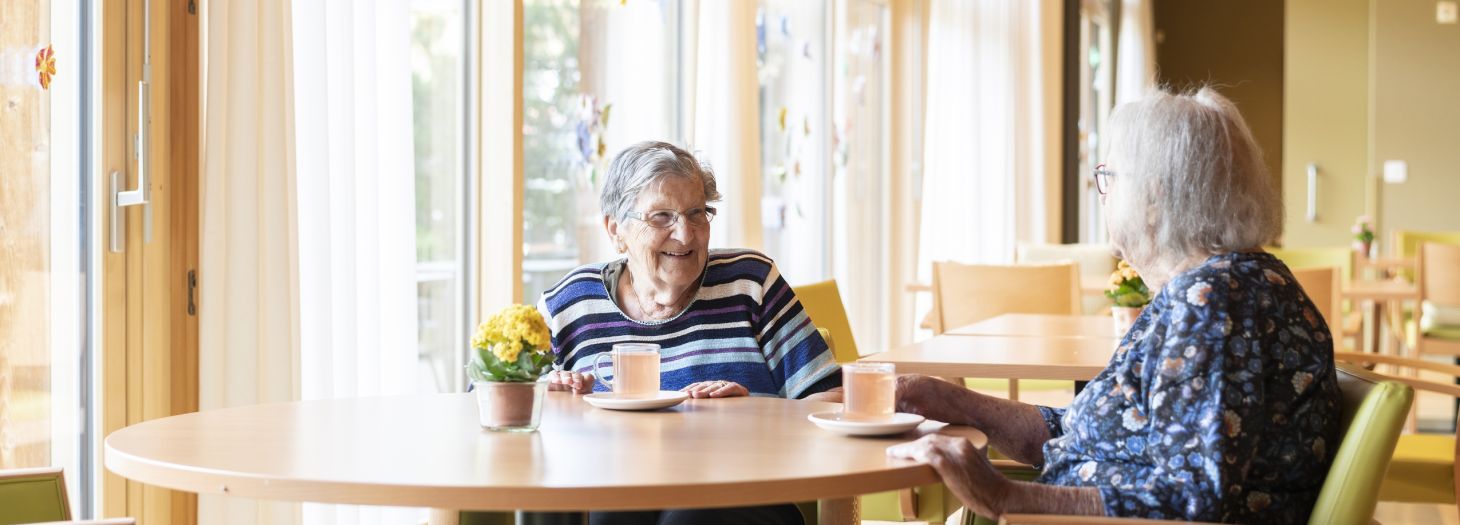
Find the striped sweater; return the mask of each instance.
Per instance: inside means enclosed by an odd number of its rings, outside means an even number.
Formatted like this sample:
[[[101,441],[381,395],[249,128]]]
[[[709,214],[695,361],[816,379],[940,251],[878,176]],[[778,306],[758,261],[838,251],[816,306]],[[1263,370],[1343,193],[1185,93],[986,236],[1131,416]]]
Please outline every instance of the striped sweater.
[[[824,339],[818,334],[792,290],[768,256],[749,250],[710,250],[700,286],[691,305],[675,317],[664,321],[642,322],[627,317],[609,295],[604,283],[604,262],[577,267],[542,295],[538,305],[552,331],[552,344],[559,366],[581,373],[592,372],[594,355],[610,351],[614,343],[629,342],[657,343],[661,346],[661,389],[675,391],[697,381],[728,380],[744,385],[752,395],[795,398],[833,386],[838,367]],[[612,378],[609,360],[603,359],[601,372]],[[594,390],[606,390],[600,382]]]

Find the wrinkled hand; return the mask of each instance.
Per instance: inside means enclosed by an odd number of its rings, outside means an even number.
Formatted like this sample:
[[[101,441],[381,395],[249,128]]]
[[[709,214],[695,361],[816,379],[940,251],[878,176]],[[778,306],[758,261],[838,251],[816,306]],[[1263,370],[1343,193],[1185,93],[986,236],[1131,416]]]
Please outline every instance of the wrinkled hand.
[[[968,438],[936,434],[930,434],[916,441],[893,446],[887,449],[887,454],[892,457],[912,460],[927,463],[935,469],[949,490],[963,502],[965,506],[982,516],[996,518],[1003,516],[1009,492],[1014,488],[1013,483],[995,468],[988,460],[985,449],[974,447]]]
[[[969,424],[969,414],[965,413],[958,400],[968,396],[970,391],[962,386],[928,376],[918,375],[904,375],[898,377],[896,388],[896,411],[921,415],[929,419],[954,424]]]
[[[747,388],[737,383],[730,381],[704,381],[691,384],[680,390],[687,393],[693,398],[715,398],[749,396],[749,393]]]
[[[593,391],[595,379],[594,375],[590,373],[580,373],[564,370],[555,370],[548,373],[548,386],[551,391],[565,391],[570,390],[579,395],[589,394]]]

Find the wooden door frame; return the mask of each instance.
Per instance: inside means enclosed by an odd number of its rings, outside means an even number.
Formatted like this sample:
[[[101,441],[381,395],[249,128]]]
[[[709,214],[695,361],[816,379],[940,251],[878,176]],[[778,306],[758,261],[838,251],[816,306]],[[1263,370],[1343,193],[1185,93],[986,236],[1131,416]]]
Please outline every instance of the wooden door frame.
[[[136,160],[131,154],[132,134],[136,128],[137,82],[140,76],[143,0],[101,2],[101,79],[100,158],[95,176],[95,209],[101,211],[101,228],[95,244],[102,254],[100,365],[100,402],[102,435],[141,421],[198,410],[198,327],[192,277],[198,262],[200,144],[201,18],[193,0],[154,0],[150,5],[152,65],[150,167],[152,239],[144,243],[144,211],[138,207],[126,208],[126,251],[113,254],[109,249],[109,173],[122,169],[127,187],[135,186]],[[132,516],[142,523],[195,523],[197,496],[143,485],[104,471],[101,486],[102,516]]]

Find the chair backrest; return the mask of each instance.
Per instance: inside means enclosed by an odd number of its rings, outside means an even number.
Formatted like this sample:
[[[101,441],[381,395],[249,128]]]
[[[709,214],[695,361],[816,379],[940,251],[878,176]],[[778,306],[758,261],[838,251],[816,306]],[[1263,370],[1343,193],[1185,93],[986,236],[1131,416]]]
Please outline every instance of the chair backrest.
[[[71,518],[69,505],[67,501],[63,477],[61,468],[37,468],[37,469],[0,470],[0,525],[68,520]]]
[[[1293,248],[1266,248],[1267,252],[1272,254],[1293,270],[1305,268],[1324,267],[1335,267],[1339,269],[1341,282],[1350,282],[1353,276],[1354,260],[1354,253],[1349,247],[1337,247]]]
[[[860,356],[840,294],[835,280],[828,280],[792,288],[811,322],[820,329],[825,329],[829,334],[828,342],[838,363],[856,361]]]
[[[1417,248],[1416,260],[1417,280],[1422,300],[1435,304],[1449,306],[1460,306],[1460,243],[1454,244],[1431,242],[1421,242]]]
[[[1081,312],[1078,266],[1072,262],[1037,265],[972,265],[950,262],[934,262],[932,276],[934,322],[933,330],[935,334],[1002,314],[1013,313],[1075,315]]]
[[[1404,258],[1417,258],[1420,244],[1428,243],[1460,244],[1460,232],[1423,231],[1392,230],[1391,235],[1390,248],[1392,256]],[[1414,279],[1415,275],[1408,270],[1402,270],[1398,273],[1408,279]]]
[[[1106,287],[1111,274],[1116,269],[1117,261],[1109,244],[1101,243],[1055,244],[1027,243],[1019,243],[1016,249],[1016,263],[1047,263],[1065,261],[1074,261],[1078,266],[1081,286],[1085,288],[1102,289]],[[1081,295],[1085,314],[1101,314],[1110,304],[1110,300],[1102,295]]]
[[[1342,320],[1341,297],[1339,279],[1339,269],[1335,267],[1313,267],[1309,268],[1294,268],[1290,269],[1300,286],[1316,306],[1334,336],[1334,343],[1336,348],[1341,340]]]
[[[1366,525],[1370,522],[1377,503],[1378,493],[1413,399],[1413,390],[1408,386],[1347,364],[1339,364],[1338,369],[1338,384],[1342,398],[1340,428],[1340,443],[1310,517],[1309,524],[1341,524]]]

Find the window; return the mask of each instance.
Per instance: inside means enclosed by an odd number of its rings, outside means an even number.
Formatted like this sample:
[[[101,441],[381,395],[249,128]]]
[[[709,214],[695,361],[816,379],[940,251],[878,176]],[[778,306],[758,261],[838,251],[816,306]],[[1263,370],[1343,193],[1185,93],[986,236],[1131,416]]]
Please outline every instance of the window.
[[[828,210],[830,204],[829,151],[835,133],[828,113],[831,108],[827,96],[828,55],[827,44],[829,4],[822,2],[808,2],[793,0],[762,0],[756,17],[757,55],[759,64],[762,168],[763,177],[762,218],[765,250],[775,261],[789,283],[804,284],[825,279],[830,273],[828,253],[830,246],[827,236]]]
[[[540,294],[577,265],[615,258],[604,234],[598,200],[602,173],[609,157],[627,145],[648,139],[680,143],[679,120],[678,44],[679,6],[674,0],[619,2],[588,0],[524,0],[523,128],[524,142],[524,219],[523,301],[534,304]]]
[[[465,211],[470,209],[467,164],[467,61],[467,4],[460,0],[414,0],[411,6],[411,58],[416,191],[416,267],[420,389],[429,392],[446,392],[462,390],[464,354],[470,328],[466,275],[469,268]]]
[[[91,516],[92,481],[98,474],[92,453],[95,406],[89,386],[91,267],[91,217],[83,203],[92,202],[87,174],[91,172],[83,122],[83,97],[89,97],[87,69],[90,56],[80,3],[39,0],[7,4],[6,15],[0,19],[0,99],[4,99],[6,117],[0,120],[0,200],[0,469],[56,466],[64,470],[75,515]]]
[[[1105,151],[1103,132],[1108,115],[1113,107],[1113,72],[1112,33],[1108,2],[1084,2],[1081,7],[1080,29],[1079,78],[1079,111],[1077,123],[1078,149],[1077,177],[1079,177],[1080,242],[1104,242],[1106,235],[1099,196],[1091,174],[1095,166],[1103,162]]]

